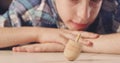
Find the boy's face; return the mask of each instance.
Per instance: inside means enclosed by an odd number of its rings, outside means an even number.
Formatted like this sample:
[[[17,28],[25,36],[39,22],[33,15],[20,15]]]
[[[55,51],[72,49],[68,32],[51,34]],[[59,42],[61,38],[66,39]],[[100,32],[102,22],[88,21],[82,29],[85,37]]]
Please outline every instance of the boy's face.
[[[63,21],[64,23],[69,29],[74,30],[84,30],[92,23],[93,23],[96,17],[97,16],[101,6],[102,0],[55,0],[56,5],[58,13],[59,13],[59,15]]]

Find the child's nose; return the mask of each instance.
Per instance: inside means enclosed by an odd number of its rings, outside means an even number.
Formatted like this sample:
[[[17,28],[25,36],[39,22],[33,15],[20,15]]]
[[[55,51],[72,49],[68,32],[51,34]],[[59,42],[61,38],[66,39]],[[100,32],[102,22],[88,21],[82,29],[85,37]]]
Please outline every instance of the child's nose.
[[[83,22],[87,21],[88,17],[89,19],[90,13],[90,8],[89,8],[87,3],[82,4],[80,7],[78,7],[76,15],[77,15],[77,19],[80,19],[77,21],[85,21]]]

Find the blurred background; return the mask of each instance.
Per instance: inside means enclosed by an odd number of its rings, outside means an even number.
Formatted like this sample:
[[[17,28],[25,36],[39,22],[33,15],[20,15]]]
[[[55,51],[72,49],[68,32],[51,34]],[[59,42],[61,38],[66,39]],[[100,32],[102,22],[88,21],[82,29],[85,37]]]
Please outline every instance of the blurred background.
[[[0,14],[3,14],[8,8],[12,0],[0,0]]]

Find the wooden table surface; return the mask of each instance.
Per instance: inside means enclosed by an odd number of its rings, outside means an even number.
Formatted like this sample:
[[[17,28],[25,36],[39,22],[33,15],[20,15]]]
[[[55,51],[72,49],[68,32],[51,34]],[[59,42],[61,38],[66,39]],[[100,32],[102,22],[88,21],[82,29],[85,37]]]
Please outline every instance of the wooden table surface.
[[[120,63],[120,55],[106,54],[100,54],[86,53],[81,53],[81,54],[77,60],[73,61],[68,61],[64,56],[62,52],[60,53],[32,53],[18,52],[7,51],[1,50],[0,53],[0,63]]]

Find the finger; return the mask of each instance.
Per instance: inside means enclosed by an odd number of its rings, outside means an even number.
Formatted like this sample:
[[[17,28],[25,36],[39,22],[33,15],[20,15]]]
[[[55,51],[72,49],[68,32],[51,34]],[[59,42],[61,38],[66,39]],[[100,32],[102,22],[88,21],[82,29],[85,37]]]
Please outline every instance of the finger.
[[[13,47],[12,50],[13,52],[17,52],[16,47]]]
[[[31,48],[34,48],[34,45],[30,46],[32,45],[22,45],[24,46],[13,47],[12,50],[14,52],[29,52],[28,48],[29,50],[30,48],[30,53],[33,49]]]
[[[89,47],[93,46],[93,43],[91,41],[82,39],[79,39],[79,42],[84,45],[87,46],[91,46]]]
[[[62,52],[64,50],[64,46],[60,44],[54,43],[45,43],[43,44],[39,45],[41,46],[36,46],[34,49],[35,52]]]
[[[66,30],[62,30],[61,33],[61,35],[67,38],[68,39],[75,40],[76,36],[79,34],[80,34],[82,38],[98,38],[99,36],[99,34],[89,32],[81,31],[74,31]]]
[[[81,31],[77,32],[79,31],[72,31],[72,33],[77,35],[80,34],[82,38],[98,38],[99,36],[99,34],[89,32]]]
[[[26,52],[25,48],[21,47],[23,48],[19,47],[13,47],[12,50],[14,52],[20,52],[18,51],[22,52]]]
[[[14,52],[23,52],[23,47],[24,49],[24,51],[27,52],[59,52],[63,51],[64,47],[63,45],[55,43],[43,43],[41,44],[35,44],[25,45],[20,47],[16,47],[16,51]]]

